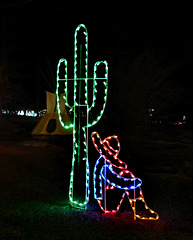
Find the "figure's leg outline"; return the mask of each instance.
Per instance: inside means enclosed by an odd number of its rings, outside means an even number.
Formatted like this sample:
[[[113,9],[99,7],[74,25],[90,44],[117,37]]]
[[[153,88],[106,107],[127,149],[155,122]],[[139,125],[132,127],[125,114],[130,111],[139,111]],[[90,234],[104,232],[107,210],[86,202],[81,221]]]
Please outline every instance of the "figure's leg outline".
[[[148,207],[147,203],[145,201],[142,190],[140,188],[140,196],[136,198],[134,197],[132,200],[129,196],[129,192],[127,191],[126,190],[127,196],[128,198],[133,211],[135,215],[134,218],[136,215],[136,218],[143,220],[157,220],[159,219],[159,215],[154,211]],[[144,206],[144,208],[150,212],[150,213],[155,215],[155,217],[148,217],[140,216],[140,215],[136,213],[136,201],[138,201],[138,200],[143,202]]]
[[[108,210],[104,208],[103,209],[102,202],[102,201],[98,199],[97,200],[100,207],[103,212],[108,214],[109,213],[114,214],[118,212],[122,203],[125,196],[125,191],[122,195],[121,199],[118,205],[117,204],[117,208],[114,210]]]

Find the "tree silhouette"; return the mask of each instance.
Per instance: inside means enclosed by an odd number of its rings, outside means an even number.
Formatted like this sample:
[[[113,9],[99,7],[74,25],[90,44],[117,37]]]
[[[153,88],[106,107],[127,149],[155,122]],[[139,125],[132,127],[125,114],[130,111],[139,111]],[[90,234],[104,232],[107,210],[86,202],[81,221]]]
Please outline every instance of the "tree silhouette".
[[[5,69],[4,65],[0,65],[0,119],[2,116],[2,109],[7,106],[7,104],[9,100],[8,100],[10,96],[9,95],[10,83],[6,72]]]
[[[133,60],[125,60],[120,63],[115,70],[113,78],[113,92],[114,100],[113,105],[116,110],[115,116],[122,126],[126,124],[129,125],[139,125],[148,123],[148,115],[149,109],[155,109],[155,116],[159,116],[163,110],[177,103],[180,99],[182,95],[183,91],[172,79],[172,75],[178,67],[178,63],[170,61],[163,55],[154,51],[150,49],[146,49],[142,53],[135,56]]]
[[[13,65],[11,65],[12,67],[9,66],[4,64],[0,64],[0,118],[2,118],[2,109],[6,110],[7,111],[8,109],[11,110],[15,108],[16,102],[21,101],[20,99],[24,99],[24,94],[21,88],[20,84],[17,84],[12,81],[11,81],[9,76],[13,77],[14,75],[16,78],[16,74],[13,69],[12,70]]]

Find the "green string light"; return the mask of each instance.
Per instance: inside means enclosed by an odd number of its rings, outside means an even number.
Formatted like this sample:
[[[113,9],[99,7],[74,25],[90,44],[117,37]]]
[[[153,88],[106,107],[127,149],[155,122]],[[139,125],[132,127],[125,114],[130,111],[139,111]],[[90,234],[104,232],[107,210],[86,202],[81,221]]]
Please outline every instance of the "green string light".
[[[108,80],[108,65],[106,61],[99,61],[95,63],[94,68],[94,73],[93,78],[88,78],[88,34],[87,29],[84,24],[80,24],[75,30],[74,39],[74,79],[67,79],[67,60],[63,58],[59,60],[57,68],[57,81],[56,85],[57,107],[59,116],[59,120],[62,126],[66,129],[73,128],[73,146],[72,167],[70,175],[69,198],[71,205],[75,207],[84,208],[87,204],[89,200],[89,184],[90,174],[88,156],[88,128],[96,124],[101,118],[104,112],[105,107],[107,98]],[[59,88],[60,82],[64,82],[65,104],[68,107],[73,111],[74,115],[73,119],[73,123],[67,125],[63,120],[61,115],[59,97]],[[95,108],[97,99],[97,87],[98,81],[102,81],[104,86],[104,97],[103,102],[104,103],[100,104],[101,108],[98,115],[96,115],[94,119],[91,120],[90,115]],[[72,81],[74,86],[73,95],[73,105],[71,106],[68,101],[70,92],[68,85]],[[89,81],[93,81],[92,102],[89,107],[88,85]],[[97,72],[99,65],[104,65],[105,69],[105,75],[99,78]],[[84,44],[78,44],[78,37],[82,36],[84,37]],[[60,68],[63,64],[64,68],[64,72],[62,78],[60,76]],[[81,193],[79,191],[79,184],[81,190],[81,185],[85,185],[84,186]],[[85,59],[82,59],[82,49],[84,49],[84,53]],[[82,64],[83,60],[84,62],[84,71],[82,71]],[[84,183],[80,182],[83,177],[85,179]],[[80,53],[80,60],[78,57],[78,53]]]

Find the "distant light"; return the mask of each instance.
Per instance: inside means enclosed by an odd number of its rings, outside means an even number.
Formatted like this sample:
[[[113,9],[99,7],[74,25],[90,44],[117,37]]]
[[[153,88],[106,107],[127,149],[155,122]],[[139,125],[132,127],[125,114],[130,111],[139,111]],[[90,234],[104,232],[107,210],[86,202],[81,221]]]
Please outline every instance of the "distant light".
[[[36,117],[37,116],[37,112],[36,114],[34,110],[26,110],[26,112],[25,116],[30,117]]]
[[[150,110],[149,108],[149,113],[156,111],[152,108]]]
[[[21,110],[17,112],[17,115],[24,116],[24,112],[25,111]]]

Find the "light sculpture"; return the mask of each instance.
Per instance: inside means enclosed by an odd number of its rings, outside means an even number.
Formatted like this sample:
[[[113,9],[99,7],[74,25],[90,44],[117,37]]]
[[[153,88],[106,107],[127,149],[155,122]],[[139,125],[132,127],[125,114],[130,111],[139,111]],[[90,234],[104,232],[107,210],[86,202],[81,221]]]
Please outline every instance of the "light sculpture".
[[[133,173],[127,170],[127,165],[122,161],[118,157],[120,149],[120,144],[117,136],[112,136],[106,138],[102,141],[98,133],[93,131],[92,136],[92,140],[94,145],[96,149],[100,154],[100,156],[96,162],[94,169],[93,177],[94,193],[94,198],[97,200],[100,207],[105,213],[115,213],[119,210],[125,196],[127,195],[134,214],[134,220],[137,218],[145,220],[157,220],[159,217],[157,213],[149,208],[146,203],[144,199],[143,193],[141,187],[142,183],[141,179],[135,177]],[[138,211],[137,206],[139,202],[145,210],[145,213]],[[112,194],[109,202],[107,199],[114,190],[115,194],[120,196],[117,197],[115,196],[116,199],[112,199]],[[112,201],[115,201],[115,205],[113,205]],[[112,143],[114,139],[114,147]]]
[[[96,124],[102,116],[105,108],[107,98],[108,76],[108,65],[106,61],[99,61],[94,64],[94,74],[93,78],[88,78],[88,35],[87,28],[82,23],[75,29],[74,42],[74,78],[71,79],[67,77],[67,60],[63,58],[59,60],[57,67],[57,84],[56,88],[57,106],[59,116],[59,120],[62,126],[66,129],[73,128],[73,146],[72,167],[70,175],[69,198],[70,202],[73,207],[84,208],[86,207],[89,200],[89,173],[90,175],[88,156],[88,128]],[[62,119],[59,100],[61,91],[65,93],[65,104],[73,114],[73,119],[71,124],[66,124]],[[101,99],[101,103],[96,106],[97,96]],[[100,88],[100,98],[97,94],[97,88]],[[62,83],[64,85],[60,91]],[[95,113],[92,113],[94,109]]]

